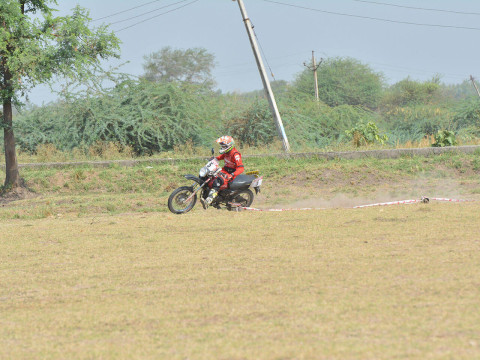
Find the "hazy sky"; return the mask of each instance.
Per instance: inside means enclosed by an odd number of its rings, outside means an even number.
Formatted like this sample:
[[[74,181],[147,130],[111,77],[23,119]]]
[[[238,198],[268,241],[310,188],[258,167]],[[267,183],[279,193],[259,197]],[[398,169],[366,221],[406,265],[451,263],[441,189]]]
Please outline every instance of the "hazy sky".
[[[349,0],[243,0],[249,16],[254,25],[267,69],[271,68],[276,80],[292,81],[304,68],[303,63],[311,60],[311,51],[315,51],[317,59],[329,57],[353,57],[370,66],[376,71],[384,73],[388,83],[394,83],[409,76],[416,80],[426,80],[439,73],[444,83],[460,83],[471,75],[480,77],[480,0],[381,0],[371,1]],[[184,49],[202,46],[215,55],[217,64],[213,74],[222,92],[247,91],[263,88],[237,2],[228,0],[58,0],[60,14],[65,14],[78,4],[90,10],[91,16],[94,20],[120,12],[121,14],[95,21],[94,25],[104,23],[110,24],[121,40],[122,62],[129,61],[123,68],[123,72],[138,75],[143,73],[143,56],[167,46]],[[55,99],[47,88],[39,87],[30,94],[30,100],[37,104],[46,103]]]

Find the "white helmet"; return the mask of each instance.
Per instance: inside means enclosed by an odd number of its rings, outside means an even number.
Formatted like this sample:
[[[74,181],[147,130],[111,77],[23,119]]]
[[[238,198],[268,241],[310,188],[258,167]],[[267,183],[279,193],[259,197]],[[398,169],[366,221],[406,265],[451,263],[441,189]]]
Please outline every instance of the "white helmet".
[[[222,136],[215,141],[220,144],[220,151],[219,149],[220,154],[224,154],[227,153],[233,149],[234,145],[234,141],[232,137],[230,136]]]

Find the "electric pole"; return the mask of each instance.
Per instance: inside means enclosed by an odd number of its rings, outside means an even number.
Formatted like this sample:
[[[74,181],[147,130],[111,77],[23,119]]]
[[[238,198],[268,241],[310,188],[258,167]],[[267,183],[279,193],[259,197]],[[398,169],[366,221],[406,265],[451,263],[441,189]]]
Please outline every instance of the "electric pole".
[[[317,66],[316,61],[314,54],[314,51],[312,51],[312,65],[311,67],[304,62],[304,66],[308,68],[309,70],[313,71],[314,75],[315,95],[316,102],[317,101],[319,101],[319,94],[318,83],[317,70],[321,63],[322,63],[323,59],[321,59],[319,64]]]
[[[248,16],[244,5],[242,0],[232,0],[237,1],[239,6],[251,45],[260,74],[263,84],[266,95],[268,99],[269,103],[277,129],[278,133],[282,140],[283,144],[283,148],[285,152],[290,152],[290,147],[283,125],[269,80],[263,64],[263,63],[256,40],[252,24]]]
[[[475,82],[475,80],[472,75],[470,75],[470,79],[472,82],[473,86],[474,86],[479,97],[480,97],[480,92]]]

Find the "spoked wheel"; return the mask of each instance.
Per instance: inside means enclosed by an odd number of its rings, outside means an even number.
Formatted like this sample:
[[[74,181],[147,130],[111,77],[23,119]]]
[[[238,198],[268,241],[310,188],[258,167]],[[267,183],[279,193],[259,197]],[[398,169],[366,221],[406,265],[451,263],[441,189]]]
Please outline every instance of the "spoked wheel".
[[[171,212],[175,214],[182,214],[186,213],[191,210],[194,206],[197,200],[197,195],[195,194],[190,200],[186,201],[188,197],[192,195],[193,189],[187,186],[184,186],[174,190],[168,199],[168,207]]]
[[[241,207],[250,207],[253,201],[254,197],[254,196],[253,192],[249,189],[245,189],[245,190],[238,191],[232,198],[231,202],[237,204]],[[235,206],[228,205],[227,208],[228,210],[232,210],[238,207],[234,205]]]

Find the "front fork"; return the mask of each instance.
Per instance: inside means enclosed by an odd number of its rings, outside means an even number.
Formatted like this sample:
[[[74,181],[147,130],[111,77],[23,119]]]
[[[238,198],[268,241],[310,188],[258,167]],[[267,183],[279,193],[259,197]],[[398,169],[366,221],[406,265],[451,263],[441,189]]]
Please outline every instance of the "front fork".
[[[185,199],[183,203],[185,203],[191,200],[200,189],[204,189],[202,188],[207,184],[221,172],[221,168],[219,168],[214,174],[204,181],[202,185],[200,185],[196,182],[194,183],[192,187],[193,191],[191,195],[186,199]]]
[[[191,195],[182,202],[185,203],[186,203],[190,201],[195,195],[199,190],[203,189],[203,188],[210,180],[210,179],[206,181],[201,185],[200,185],[196,182],[195,181],[192,187],[193,190]]]

